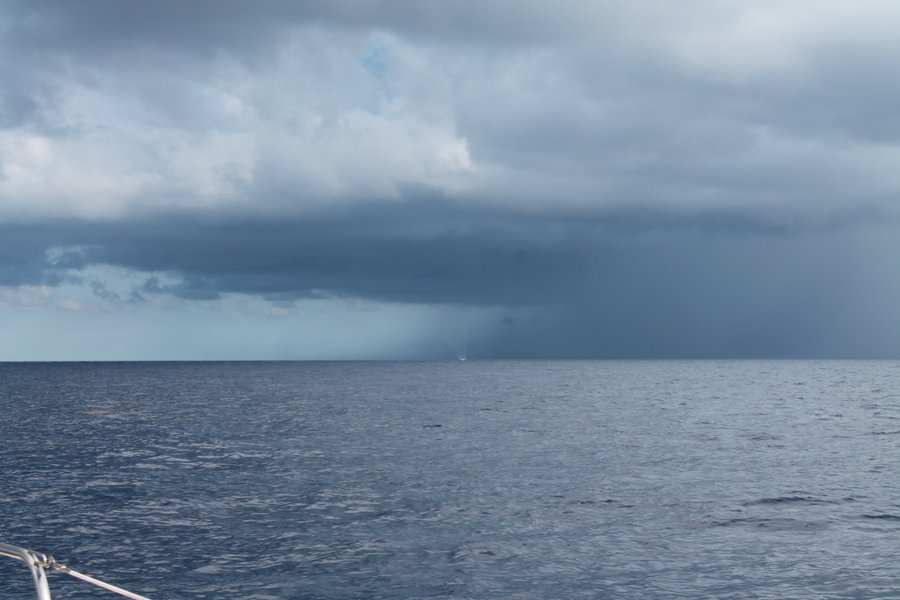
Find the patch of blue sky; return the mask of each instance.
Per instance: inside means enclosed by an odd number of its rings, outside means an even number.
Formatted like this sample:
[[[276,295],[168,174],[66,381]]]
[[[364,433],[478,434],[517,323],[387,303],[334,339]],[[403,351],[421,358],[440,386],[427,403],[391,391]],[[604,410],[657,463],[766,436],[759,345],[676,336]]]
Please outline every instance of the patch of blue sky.
[[[387,74],[388,66],[388,47],[382,43],[376,43],[367,50],[360,61],[367,73],[377,80],[383,80]]]

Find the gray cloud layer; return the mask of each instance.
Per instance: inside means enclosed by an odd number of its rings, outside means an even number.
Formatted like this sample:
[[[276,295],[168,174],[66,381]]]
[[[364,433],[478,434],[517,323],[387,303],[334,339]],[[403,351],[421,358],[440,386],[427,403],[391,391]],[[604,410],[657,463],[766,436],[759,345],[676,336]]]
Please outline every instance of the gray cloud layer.
[[[0,16],[0,286],[71,283],[89,265],[112,265],[147,274],[145,291],[201,300],[239,292],[278,301],[309,297],[348,296],[398,302],[538,309],[501,322],[479,347],[484,356],[883,356],[900,354],[900,327],[892,313],[900,294],[895,278],[900,113],[896,110],[899,8],[885,2],[757,2],[639,2],[582,3],[494,2],[126,3],[96,0],[81,2],[8,2]]]

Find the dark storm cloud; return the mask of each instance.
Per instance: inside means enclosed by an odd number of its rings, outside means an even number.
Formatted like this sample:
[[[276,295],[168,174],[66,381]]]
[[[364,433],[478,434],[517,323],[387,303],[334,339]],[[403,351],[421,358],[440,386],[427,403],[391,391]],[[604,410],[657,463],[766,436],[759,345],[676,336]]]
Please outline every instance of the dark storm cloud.
[[[221,0],[214,3],[161,0],[151,3],[124,3],[113,0],[86,0],[74,3],[63,0],[49,0],[38,4],[27,0],[10,0],[7,17],[15,27],[8,32],[13,43],[42,49],[54,47],[73,54],[99,52],[116,46],[149,47],[206,53],[216,50],[241,53],[267,49],[284,40],[278,37],[296,25],[368,30],[381,29],[430,39],[497,44],[548,42],[564,38],[579,21],[567,12],[578,8],[578,2],[561,2],[556,10],[548,13],[541,2],[530,0],[498,0],[487,3],[465,0],[450,3],[431,0],[416,2],[397,2],[389,0],[367,0],[349,3],[324,0],[297,2],[290,0],[262,0],[252,3],[235,0]]]
[[[777,261],[777,253],[765,249],[844,235],[861,235],[877,225],[882,228],[897,225],[897,214],[863,206],[835,212],[817,221],[799,220],[790,212],[721,208],[713,210],[664,209],[641,206],[595,211],[563,210],[530,214],[474,205],[467,205],[410,191],[414,201],[340,207],[298,217],[252,217],[189,211],[113,221],[51,219],[0,224],[0,261],[5,285],[55,283],[97,264],[121,267],[139,272],[172,274],[181,282],[152,289],[192,298],[215,298],[227,293],[257,294],[273,300],[328,295],[359,296],[394,302],[524,306],[569,303],[572,298],[593,299],[607,293],[605,281],[627,282],[637,273],[656,273],[643,279],[651,286],[659,278],[658,271],[678,273],[688,281],[688,272],[716,264],[724,270],[729,259],[740,260],[732,269],[743,279],[754,275],[753,265],[731,255],[734,248],[760,248],[768,261]],[[653,263],[657,254],[667,259]],[[657,291],[665,299],[664,285]]]
[[[162,293],[199,301],[244,293],[277,302],[314,297],[366,298],[401,303],[508,308],[480,349],[485,356],[629,356],[886,355],[900,352],[891,306],[900,301],[895,272],[900,119],[894,30],[900,11],[874,0],[849,7],[843,3],[637,2],[582,3],[496,2],[126,2],[87,0],[79,2],[7,2],[0,13],[0,285],[51,285],[78,281],[111,305]],[[90,278],[97,265],[121,267],[143,278],[128,295]]]
[[[183,280],[179,283],[154,289],[190,298],[215,298],[224,293],[257,294],[274,300],[329,295],[358,296],[396,302],[473,304],[482,305],[556,302],[584,266],[577,243],[560,236],[558,225],[535,222],[499,220],[441,210],[434,212],[380,209],[290,221],[267,220],[214,222],[194,216],[112,223],[19,224],[2,231],[7,244],[14,247],[33,239],[26,254],[5,257],[11,271],[17,263],[34,265],[7,283],[40,283],[53,273],[77,271],[90,264],[114,265],[145,272],[167,272]]]
[[[393,213],[367,214],[368,220],[333,217],[291,222],[210,222],[195,217],[110,224],[71,223],[51,228],[43,224],[4,229],[3,236],[11,246],[30,239],[59,245],[37,266],[37,244],[19,261],[32,267],[19,273],[19,282],[42,283],[65,277],[74,280],[86,265],[101,263],[167,276],[167,282],[149,276],[133,296],[170,293],[191,300],[211,300],[225,293],[253,294],[276,301],[333,295],[415,303],[444,303],[475,306],[542,307],[537,313],[501,318],[493,334],[470,344],[471,356],[572,357],[632,357],[889,356],[897,352],[897,325],[882,318],[900,299],[899,268],[877,258],[897,251],[891,230],[862,226],[852,229],[804,231],[773,229],[746,216],[732,215],[728,226],[697,227],[694,219],[675,227],[667,215],[615,215],[595,220],[518,220],[467,214],[439,207],[406,219],[400,231]],[[115,293],[95,282],[94,291],[111,302]],[[425,234],[409,235],[416,227]]]

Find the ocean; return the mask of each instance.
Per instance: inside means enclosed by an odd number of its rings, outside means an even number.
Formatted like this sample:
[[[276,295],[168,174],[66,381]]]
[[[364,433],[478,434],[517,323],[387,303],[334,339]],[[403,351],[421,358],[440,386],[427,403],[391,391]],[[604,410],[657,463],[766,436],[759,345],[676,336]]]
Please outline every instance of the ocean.
[[[457,361],[435,362],[60,363],[0,365],[0,540],[53,554],[61,563],[155,599],[343,599],[798,598],[900,598],[900,361]],[[27,569],[5,558],[0,561],[0,598],[33,598]],[[59,574],[50,574],[51,589],[60,598],[116,597]]]

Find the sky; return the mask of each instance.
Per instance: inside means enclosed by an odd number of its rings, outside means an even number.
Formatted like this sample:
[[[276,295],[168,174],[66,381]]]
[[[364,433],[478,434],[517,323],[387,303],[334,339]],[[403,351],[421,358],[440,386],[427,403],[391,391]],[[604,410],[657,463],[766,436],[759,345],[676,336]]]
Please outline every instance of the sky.
[[[900,358],[900,35],[900,4],[890,0],[602,0],[235,1],[0,0],[0,360],[202,360],[558,358]]]

